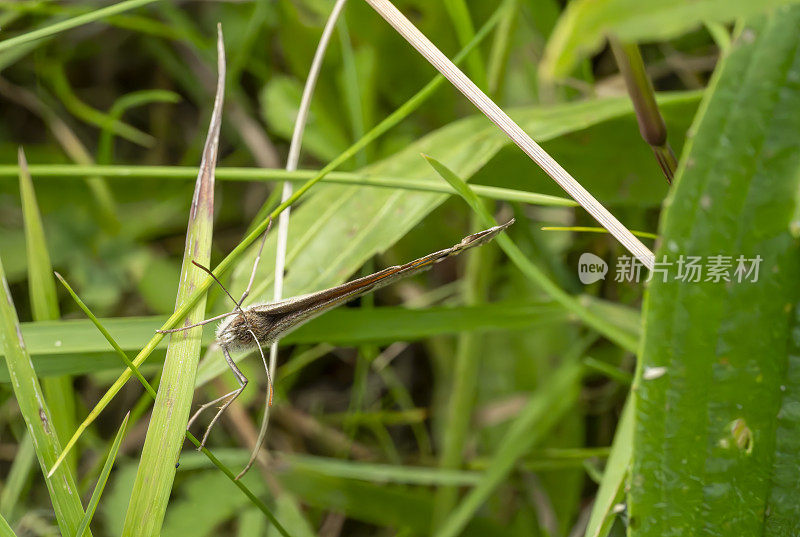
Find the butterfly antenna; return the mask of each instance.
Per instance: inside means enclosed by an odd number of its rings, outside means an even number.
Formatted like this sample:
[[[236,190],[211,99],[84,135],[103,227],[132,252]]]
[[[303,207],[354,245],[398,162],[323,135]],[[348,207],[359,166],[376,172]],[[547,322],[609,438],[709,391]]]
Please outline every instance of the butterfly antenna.
[[[207,273],[216,282],[235,304],[235,308],[241,312],[239,302],[237,302],[226,288],[221,282],[213,273],[211,270],[193,260],[192,259],[192,264]]]
[[[240,308],[244,301],[248,296],[252,288],[261,256],[267,236],[271,230],[272,224],[272,219],[270,216],[266,229],[263,234],[261,242],[256,256],[248,285],[237,305],[238,304]]]

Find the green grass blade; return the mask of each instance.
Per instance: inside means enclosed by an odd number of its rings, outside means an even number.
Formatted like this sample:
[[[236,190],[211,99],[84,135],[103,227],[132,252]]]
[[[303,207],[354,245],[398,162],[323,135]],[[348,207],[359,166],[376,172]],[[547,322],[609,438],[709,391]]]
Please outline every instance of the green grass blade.
[[[600,48],[606,35],[614,34],[624,41],[658,41],[676,37],[695,28],[704,22],[715,22],[726,23],[748,15],[757,13],[795,2],[797,0],[763,0],[759,2],[748,0],[607,0],[603,2],[592,0],[577,0],[569,4],[564,14],[559,20],[547,44],[540,70],[545,77],[567,77],[582,58]]]
[[[605,228],[594,226],[545,226],[541,228],[544,231],[570,231],[592,233],[609,233]],[[653,233],[635,230],[631,230],[631,233],[638,237],[647,238],[655,240],[658,239],[658,235]]]
[[[363,137],[367,129],[365,123],[365,105],[367,96],[362,93],[370,86],[359,79],[359,73],[354,48],[351,40],[346,17],[344,12],[340,15],[337,25],[337,32],[341,48],[343,68],[340,77],[340,83],[343,89],[348,119],[353,139],[357,140]],[[355,157],[356,166],[360,168],[366,165],[368,160],[366,151],[361,151]],[[296,163],[292,168],[297,169]]]
[[[315,537],[316,533],[310,525],[296,499],[291,494],[286,493],[279,495],[276,501],[276,513],[285,524],[293,537]],[[275,537],[282,534],[274,526],[267,529],[267,537]]]
[[[86,508],[86,512],[75,535],[81,536],[84,530],[89,527],[110,474],[113,467],[122,441],[126,433],[128,420],[130,416],[130,411],[125,416],[112,444],[107,458]]]
[[[458,536],[480,507],[511,472],[516,462],[528,452],[534,444],[543,439],[548,432],[577,400],[581,375],[581,367],[575,363],[567,363],[558,370],[543,388],[532,396],[511,425],[499,445],[480,481],[467,495],[444,522],[433,537],[453,537]]]
[[[184,180],[193,179],[197,169],[187,166],[134,166],[112,165],[75,165],[53,164],[51,165],[33,165],[29,167],[31,173],[39,177],[53,177],[68,178],[101,175],[107,179],[122,178],[154,178],[172,180]],[[422,180],[347,172],[330,172],[320,179],[322,183],[367,186],[391,189],[405,189],[414,191],[453,194],[454,190],[445,184]],[[301,182],[316,178],[321,172],[313,170],[288,171],[280,169],[256,168],[217,168],[215,179],[225,181],[284,181]],[[578,205],[575,201],[564,197],[506,188],[474,184],[473,189],[478,195],[490,199],[519,202],[539,205],[573,207]],[[0,177],[15,176],[20,172],[17,165],[0,165]]]
[[[172,488],[178,457],[183,444],[194,391],[196,370],[201,348],[201,327],[172,334],[163,371],[122,533],[123,536],[158,536],[160,532]],[[225,56],[221,27],[218,28],[218,82],[215,102],[191,207],[176,307],[184,304],[204,277],[204,273],[191,263],[195,262],[207,267],[210,259],[213,223],[214,189],[214,169],[217,158],[224,92],[225,74]],[[188,313],[184,324],[195,324],[204,318],[205,298],[201,298]]]
[[[432,517],[433,494],[424,488],[366,482],[358,479],[349,479],[322,474],[302,468],[290,468],[285,471],[281,470],[276,471],[276,476],[284,487],[298,497],[307,505],[321,509],[341,512],[350,518],[383,527],[395,528],[399,530],[410,530],[410,535],[429,535]],[[466,526],[463,537],[493,536],[502,537],[516,535],[509,527],[484,517],[476,517]]]
[[[672,264],[667,277],[654,278],[645,301],[643,345],[633,389],[636,415],[629,509],[632,537],[670,534],[721,534],[775,537],[800,533],[800,483],[796,471],[800,464],[800,383],[798,355],[798,307],[800,300],[798,233],[800,166],[800,92],[800,33],[800,7],[774,9],[769,15],[753,17],[740,27],[728,56],[718,65],[693,128],[694,135],[684,151],[675,184],[659,225],[662,244],[657,258]],[[677,279],[680,256],[699,256],[705,269],[699,281]],[[715,260],[710,256],[730,256],[729,281],[707,278]],[[737,271],[740,263],[749,270],[759,256],[758,278]]]
[[[28,268],[28,285],[34,321],[57,320],[60,316],[56,288],[42,222],[31,177],[27,170],[27,163],[21,146],[18,152],[18,161],[20,169],[20,185],[25,231]],[[66,442],[75,426],[75,396],[71,379],[67,376],[43,378],[42,384],[46,399],[51,410],[54,426],[61,442]],[[75,468],[75,457],[71,458],[70,467],[74,474]]]
[[[281,461],[286,464],[287,471],[302,471],[313,472],[327,476],[368,481],[379,483],[386,482],[424,486],[438,485],[463,486],[471,486],[480,483],[481,474],[473,471],[453,470],[434,468],[369,463],[362,461],[357,462],[338,459],[290,454],[281,456]]]
[[[32,438],[40,465],[45,475],[54,464],[61,449],[43,393],[25,346],[1,261],[0,262],[0,335],[2,337],[6,360],[17,402]],[[61,465],[52,476],[45,479],[57,521],[62,534],[73,536],[84,513],[81,505],[79,492],[68,466]],[[84,535],[91,535],[88,531]]]
[[[637,341],[618,327],[583,306],[575,297],[571,296],[549,279],[547,275],[525,256],[505,233],[499,235],[496,240],[498,244],[520,270],[556,301],[589,326],[627,350],[635,353],[637,349]],[[429,156],[424,156],[436,171],[452,186],[481,218],[486,226],[498,225],[468,185],[445,166]]]
[[[468,6],[464,0],[444,0],[443,2],[455,29],[460,45],[465,46],[474,38],[475,32]],[[482,89],[486,90],[487,80],[486,69],[478,48],[466,57],[467,70],[474,82]]]
[[[489,58],[487,80],[487,85],[488,93],[493,99],[498,99],[504,85],[507,64],[519,12],[520,6],[519,0],[515,0],[503,6],[504,13],[495,33]]]
[[[238,516],[236,525],[237,527],[236,537],[242,537],[263,536],[266,531],[266,522],[257,509],[249,509],[244,511]]]
[[[14,519],[14,510],[27,483],[36,460],[36,454],[30,433],[26,431],[24,436],[20,442],[10,469],[3,484],[2,492],[0,492],[0,514],[10,519]]]
[[[585,533],[585,537],[606,537],[611,528],[614,518],[614,507],[623,500],[625,492],[625,480],[629,473],[633,446],[633,435],[634,419],[633,405],[629,399],[623,410],[615,435],[610,456],[607,461]]]
[[[586,367],[595,371],[617,382],[622,385],[627,386],[631,385],[633,381],[633,375],[612,365],[597,359],[588,356],[583,359],[583,363]]]
[[[154,2],[158,0],[128,0],[62,21],[41,29],[29,32],[0,42],[0,53],[18,46],[30,43],[56,34],[119,13],[140,7]]]
[[[704,21],[704,25],[722,54],[727,54],[732,43],[731,37],[730,33],[724,24],[718,22]]]
[[[4,517],[0,514],[0,537],[16,537],[16,535]]]
[[[156,392],[134,364],[130,360],[127,355],[122,349],[110,333],[72,288],[59,273],[55,273],[56,276],[67,290],[71,296],[95,326],[101,333],[107,342],[111,344],[114,349],[122,359],[126,366],[132,369],[133,373],[154,400],[156,397]]]
[[[55,284],[52,274],[52,267],[48,251],[42,222],[30,173],[27,169],[27,162],[23,151],[20,147],[18,153],[20,174],[19,175],[25,231],[28,264],[29,292],[34,321],[57,320],[60,316]]]

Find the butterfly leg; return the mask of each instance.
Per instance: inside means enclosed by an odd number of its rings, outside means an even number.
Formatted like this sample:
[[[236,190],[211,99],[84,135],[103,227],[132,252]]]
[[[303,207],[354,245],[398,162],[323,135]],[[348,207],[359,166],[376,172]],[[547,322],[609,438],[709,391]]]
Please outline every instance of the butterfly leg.
[[[237,311],[234,311],[223,314],[201,321],[197,323],[182,327],[178,328],[163,330],[156,330],[157,333],[163,333],[161,334],[181,332],[188,329],[193,328],[214,322],[221,319],[228,317],[237,313]]]
[[[228,351],[223,347],[223,353],[230,368],[233,372],[239,384],[239,388],[201,406],[192,417],[187,425],[187,429],[203,411],[213,406],[222,401],[224,402],[208,426],[199,446],[198,451],[204,447],[210,432],[220,417],[230,405],[241,393],[247,385],[248,380],[235,364]]]

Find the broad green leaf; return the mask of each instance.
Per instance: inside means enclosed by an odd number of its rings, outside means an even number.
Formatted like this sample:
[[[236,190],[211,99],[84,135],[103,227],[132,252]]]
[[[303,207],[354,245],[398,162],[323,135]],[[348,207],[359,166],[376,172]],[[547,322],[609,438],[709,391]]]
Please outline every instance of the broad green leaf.
[[[417,192],[362,188],[355,186],[318,185],[301,206],[293,211],[289,233],[285,295],[289,296],[314,291],[341,283],[371,257],[389,248],[446,199],[446,195]],[[441,181],[420,155],[424,153],[432,155],[466,181],[490,161],[501,150],[512,142],[483,116],[474,116],[455,122],[430,134],[396,154],[361,171],[367,174],[437,182]],[[618,117],[632,115],[628,99],[601,99],[545,108],[529,108],[513,110],[509,114],[538,141],[550,140]],[[274,263],[264,262],[260,265],[252,296],[254,300],[271,298]],[[233,289],[242,289],[246,286],[252,267],[252,256],[242,260],[236,268]],[[263,259],[274,259],[276,238],[275,234],[267,238]],[[659,102],[667,103],[684,100],[685,95],[663,96]],[[535,190],[539,185],[528,183],[525,187]],[[538,169],[533,163],[529,163],[529,170]],[[631,131],[632,138],[638,136],[637,131]]]
[[[661,276],[654,278],[644,307],[644,339],[634,390],[636,419],[629,510],[630,536],[695,535],[788,536],[800,533],[800,482],[795,471],[800,464],[800,356],[797,345],[800,255],[798,248],[798,193],[800,189],[800,100],[800,8],[779,8],[767,15],[751,19],[738,33],[728,56],[717,69],[699,115],[659,228],[663,243],[655,258],[672,264],[666,283]],[[700,256],[705,269],[698,282],[676,280],[679,256]],[[707,270],[715,255],[731,256],[730,282],[709,280]],[[739,255],[746,260],[760,258],[758,277],[737,272]]]
[[[503,330],[523,330],[535,324],[545,325],[564,321],[567,317],[563,310],[550,302],[518,303],[503,302],[493,304],[469,307],[437,307],[420,310],[395,307],[383,307],[366,310],[358,308],[341,308],[309,322],[283,338],[287,344],[327,342],[338,345],[353,345],[361,343],[387,344],[397,341],[414,341],[434,335],[453,334],[466,330],[485,332]],[[23,323],[22,330],[37,371],[42,375],[98,373],[107,370],[118,371],[121,363],[106,340],[89,320],[70,320],[57,322]],[[163,317],[101,319],[102,323],[114,337],[125,352],[138,351],[163,324]],[[163,360],[166,344],[162,341],[149,364],[156,364]],[[213,338],[213,327],[204,330],[203,345],[207,346]],[[0,382],[7,382],[9,377],[4,364],[0,362]],[[198,379],[207,378],[209,364],[202,363]],[[222,362],[215,354],[213,362]]]
[[[499,303],[476,306],[438,307],[415,310],[399,308],[386,308],[344,309],[328,313],[282,338],[283,343],[324,343],[343,345],[353,345],[361,343],[388,344],[399,341],[413,341],[436,335],[473,331],[477,333],[500,330],[523,330],[534,325],[562,322],[568,318],[566,312],[551,303],[529,305]],[[203,361],[198,372],[198,383],[206,382],[225,370],[224,361],[214,354],[211,359]]]
[[[576,0],[569,3],[548,42],[540,69],[545,77],[566,77],[583,57],[599,50],[606,35],[614,34],[624,41],[653,41],[670,39],[701,26],[705,22],[731,22],[741,17],[773,9],[797,0]]]

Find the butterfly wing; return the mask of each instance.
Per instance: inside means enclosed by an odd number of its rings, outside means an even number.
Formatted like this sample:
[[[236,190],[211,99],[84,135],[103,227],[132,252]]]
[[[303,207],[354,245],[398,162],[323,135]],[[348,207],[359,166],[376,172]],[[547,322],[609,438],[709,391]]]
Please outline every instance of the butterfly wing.
[[[370,275],[321,291],[284,300],[276,303],[254,306],[247,312],[267,317],[270,328],[265,336],[263,343],[269,343],[307,321],[337,306],[399,280],[429,269],[435,264],[451,256],[457,255],[463,251],[489,242],[498,234],[514,223],[514,218],[505,223],[468,236],[452,247],[432,253],[403,265],[390,267]]]

